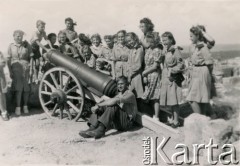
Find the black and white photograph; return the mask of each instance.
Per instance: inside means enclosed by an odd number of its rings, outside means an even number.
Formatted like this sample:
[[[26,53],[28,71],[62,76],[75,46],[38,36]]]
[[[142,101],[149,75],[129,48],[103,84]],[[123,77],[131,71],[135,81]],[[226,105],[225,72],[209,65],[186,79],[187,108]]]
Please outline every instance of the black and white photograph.
[[[0,0],[0,141],[0,166],[12,166],[99,165],[159,165],[163,166],[174,165],[197,165],[202,166],[221,165],[240,165],[240,16],[240,1],[234,0],[87,0]]]

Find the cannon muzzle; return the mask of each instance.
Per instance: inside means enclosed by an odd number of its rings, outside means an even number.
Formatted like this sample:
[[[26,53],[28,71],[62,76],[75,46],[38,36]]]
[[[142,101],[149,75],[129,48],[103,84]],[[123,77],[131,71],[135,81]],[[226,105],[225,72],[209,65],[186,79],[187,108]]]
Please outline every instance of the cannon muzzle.
[[[113,97],[116,93],[117,89],[116,82],[113,80],[108,76],[102,73],[96,71],[90,68],[86,65],[81,62],[77,61],[77,60],[63,54],[56,50],[51,50],[46,54],[46,58],[53,64],[57,66],[62,67],[69,70],[70,71],[80,80],[83,85],[91,91],[92,88],[96,91],[101,95],[105,95],[111,97]]]

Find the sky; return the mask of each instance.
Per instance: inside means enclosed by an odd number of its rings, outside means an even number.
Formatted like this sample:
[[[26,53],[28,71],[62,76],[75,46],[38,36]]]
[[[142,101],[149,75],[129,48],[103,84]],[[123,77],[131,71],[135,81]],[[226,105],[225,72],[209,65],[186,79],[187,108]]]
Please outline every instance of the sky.
[[[31,39],[32,34],[36,29],[36,21],[40,19],[46,22],[46,32],[49,33],[53,32],[57,33],[66,27],[64,21],[66,17],[72,17],[77,23],[75,30],[79,33],[93,34],[98,32],[101,36],[108,34],[114,34],[118,31],[124,29],[129,32],[134,32],[141,36],[142,34],[139,28],[139,20],[145,17],[150,18],[155,25],[155,30],[161,34],[167,31],[173,32],[178,45],[186,45],[190,44],[189,35],[189,29],[194,25],[200,24],[205,25],[208,33],[215,39],[217,44],[240,44],[240,19],[239,15],[240,7],[240,1],[236,0],[214,0],[210,1],[204,0],[201,1],[197,0],[142,0],[40,0],[0,0],[0,49],[2,52],[6,52],[9,44],[13,41],[13,31],[20,29],[22,30],[27,34],[23,37],[27,40]]]

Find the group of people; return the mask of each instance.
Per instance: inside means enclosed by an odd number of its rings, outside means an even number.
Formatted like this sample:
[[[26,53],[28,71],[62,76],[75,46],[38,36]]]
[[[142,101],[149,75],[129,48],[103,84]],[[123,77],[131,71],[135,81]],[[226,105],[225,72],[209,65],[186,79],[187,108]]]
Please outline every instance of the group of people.
[[[91,108],[93,112],[103,107],[108,106],[113,110],[129,109],[133,107],[123,107],[123,105],[130,105],[134,103],[134,109],[136,103],[132,96],[133,93],[137,102],[144,100],[151,105],[154,110],[154,114],[153,119],[159,121],[160,106],[167,106],[171,108],[172,112],[172,120],[166,124],[176,129],[179,125],[179,106],[182,100],[182,82],[188,79],[188,93],[187,100],[189,101],[194,112],[205,114],[206,108],[209,103],[211,96],[213,60],[211,55],[210,50],[215,44],[214,40],[207,34],[204,26],[198,25],[190,28],[190,38],[192,43],[189,56],[189,61],[186,63],[181,54],[182,48],[176,45],[175,38],[171,32],[165,32],[161,35],[154,31],[154,25],[149,18],[144,18],[140,20],[140,28],[143,33],[141,39],[133,32],[127,32],[123,30],[118,31],[115,35],[108,35],[104,36],[104,45],[100,34],[95,34],[89,36],[82,33],[78,34],[74,29],[75,24],[72,18],[65,18],[66,29],[60,31],[57,36],[55,33],[46,34],[45,29],[45,22],[38,20],[36,24],[37,29],[29,42],[23,40],[24,31],[19,30],[13,31],[14,42],[9,45],[8,54],[6,61],[9,69],[12,80],[12,90],[15,91],[15,100],[16,106],[15,113],[17,116],[21,115],[21,105],[23,105],[23,112],[28,114],[28,98],[30,89],[29,84],[35,82],[37,83],[42,73],[55,66],[42,57],[51,49],[57,49],[63,54],[67,55],[87,65],[91,68],[108,75],[117,80],[118,84],[125,84],[120,88],[121,98],[118,97],[111,103],[104,101]],[[134,119],[135,115],[134,110],[125,110],[127,119]],[[7,113],[3,113],[6,110],[4,104],[0,103],[3,118],[7,119]],[[4,88],[5,84],[1,81],[1,95],[6,92]],[[109,126],[101,119],[99,123],[103,125],[105,129]],[[108,113],[105,118],[114,119],[112,114]],[[47,41],[47,45],[43,45],[41,42],[43,38]],[[115,108],[116,105],[120,105],[121,109]],[[86,131],[81,134],[87,136]],[[0,65],[1,70],[4,65]],[[124,122],[121,118],[119,122]],[[59,45],[55,44],[57,40]],[[129,93],[124,95],[125,91]],[[122,99],[123,95],[126,99]]]

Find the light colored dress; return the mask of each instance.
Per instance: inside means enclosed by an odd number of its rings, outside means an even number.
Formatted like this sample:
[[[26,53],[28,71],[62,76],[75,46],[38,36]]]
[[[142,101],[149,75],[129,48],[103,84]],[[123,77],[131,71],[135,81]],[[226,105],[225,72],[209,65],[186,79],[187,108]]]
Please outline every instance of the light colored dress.
[[[130,54],[128,59],[129,71],[129,79],[128,77],[130,84],[129,89],[132,90],[136,97],[136,98],[140,98],[142,97],[144,92],[143,85],[142,73],[143,69],[144,61],[144,53],[143,46],[142,46],[139,44],[134,47],[134,48],[130,50]]]
[[[120,44],[118,44],[114,46],[113,51],[113,55],[112,59],[115,63],[115,77],[117,78],[121,76],[129,77],[128,76],[128,71],[129,73],[128,65],[127,60],[128,62],[128,57],[130,53],[129,49],[127,47]]]
[[[193,47],[193,52],[190,59],[192,65],[192,69],[190,71],[190,76],[189,93],[186,99],[189,101],[194,101],[200,103],[209,103],[211,95],[211,75],[208,66],[213,64],[213,59],[207,45],[202,42]]]
[[[147,50],[146,48],[144,60],[145,62],[145,70],[153,66],[155,62],[158,64],[158,69],[147,75],[147,82],[146,84],[144,93],[142,98],[145,100],[159,100],[160,96],[160,79],[161,73],[160,64],[162,61],[162,50],[158,48],[153,48],[155,49],[149,48]]]
[[[67,37],[71,43],[72,40],[73,42],[73,40],[78,38],[78,36],[77,32],[76,32],[73,30],[72,30],[65,29],[61,31],[64,32],[65,32]]]
[[[164,64],[163,67],[161,84],[160,97],[160,105],[165,106],[172,106],[180,104],[182,100],[182,88],[181,84],[184,79],[182,73],[184,69],[184,62],[182,58],[180,50],[175,46],[171,46],[168,50],[164,50],[165,58]]]
[[[9,45],[8,52],[8,57],[11,62],[11,68],[13,80],[12,83],[12,90],[15,91],[30,91],[30,88],[28,83],[29,81],[30,61],[30,57],[33,56],[32,50],[30,45],[27,43],[24,44],[24,42],[21,44],[12,43]]]

